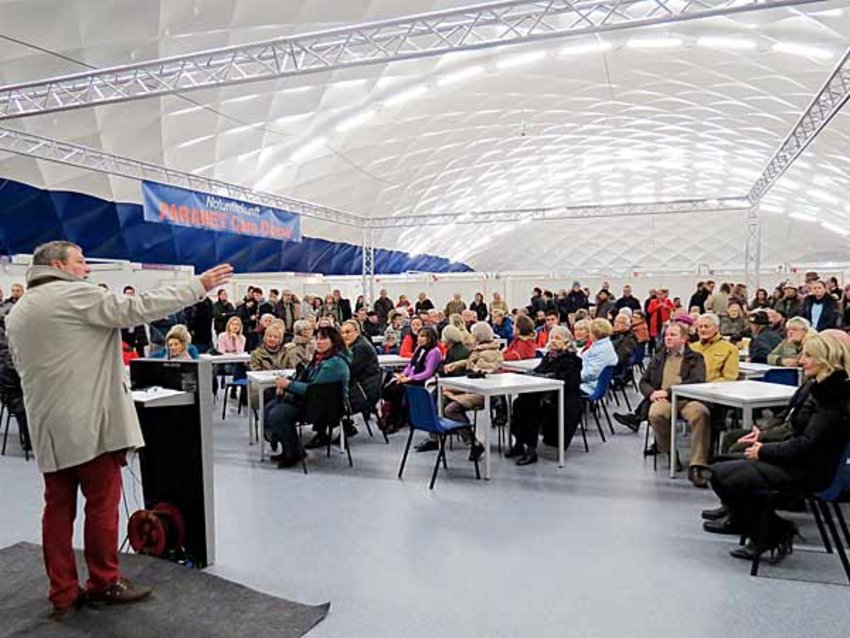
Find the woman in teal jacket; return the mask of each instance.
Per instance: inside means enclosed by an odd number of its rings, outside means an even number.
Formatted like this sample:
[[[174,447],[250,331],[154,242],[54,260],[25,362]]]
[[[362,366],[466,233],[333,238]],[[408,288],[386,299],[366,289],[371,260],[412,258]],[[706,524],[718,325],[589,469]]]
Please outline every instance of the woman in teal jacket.
[[[266,405],[264,417],[266,430],[265,435],[268,440],[281,443],[282,449],[281,454],[270,457],[281,467],[289,467],[301,461],[303,452],[299,445],[296,424],[299,416],[302,412],[304,399],[311,383],[317,384],[343,382],[343,396],[347,397],[350,374],[348,352],[340,334],[334,327],[320,327],[316,333],[316,351],[311,361],[293,380],[282,377],[276,380],[276,397]]]

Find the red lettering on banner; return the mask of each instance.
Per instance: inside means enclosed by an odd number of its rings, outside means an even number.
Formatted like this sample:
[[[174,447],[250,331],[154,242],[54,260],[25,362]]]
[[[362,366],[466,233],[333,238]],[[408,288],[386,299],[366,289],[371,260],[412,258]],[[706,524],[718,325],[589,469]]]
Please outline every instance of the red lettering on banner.
[[[160,220],[162,220],[168,217],[169,211],[169,207],[167,203],[165,202],[160,202],[159,208],[160,210]]]
[[[178,217],[180,222],[184,224],[191,224],[190,218],[191,214],[190,209],[184,205],[179,207],[178,212]]]

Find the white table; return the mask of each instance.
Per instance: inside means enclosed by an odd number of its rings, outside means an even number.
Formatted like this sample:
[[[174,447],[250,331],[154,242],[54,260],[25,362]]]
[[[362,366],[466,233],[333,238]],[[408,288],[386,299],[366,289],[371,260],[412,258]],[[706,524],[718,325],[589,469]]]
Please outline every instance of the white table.
[[[209,361],[214,364],[243,363],[248,363],[251,357],[250,353],[243,352],[241,353],[234,353],[217,355],[203,354],[200,355],[200,360]]]
[[[251,434],[253,414],[250,390],[252,386],[258,389],[259,401],[257,419],[254,423],[254,433],[260,445],[260,460],[265,460],[264,451],[264,390],[275,385],[277,379],[281,377],[286,377],[294,375],[296,371],[293,369],[284,369],[282,370],[275,370],[251,371],[247,372],[248,386],[248,408],[249,442],[251,439]]]
[[[504,361],[501,366],[504,369],[512,372],[523,373],[528,373],[533,371],[540,363],[543,359],[537,358],[532,359],[528,359],[512,361]]]
[[[739,373],[742,378],[747,379],[751,379],[764,377],[767,372],[771,370],[783,370],[788,368],[761,363],[741,362],[739,364]]]
[[[744,381],[703,383],[699,384],[684,384],[671,387],[671,453],[670,474],[671,478],[675,476],[675,464],[672,459],[676,449],[676,437],[677,401],[681,398],[696,400],[706,403],[714,403],[743,409],[742,428],[749,430],[752,426],[752,413],[754,409],[787,405],[798,388],[785,385],[746,380]]]
[[[383,344],[385,340],[385,336],[383,335],[377,335],[372,337],[371,336],[371,341],[374,345],[378,345]]]
[[[477,394],[484,397],[483,421],[482,426],[477,429],[477,435],[481,437],[484,449],[485,479],[490,479],[490,437],[491,421],[490,414],[491,398],[495,396],[552,391],[558,391],[558,440],[559,446],[558,463],[561,468],[564,464],[564,384],[560,380],[513,373],[492,374],[484,378],[452,377],[442,377],[438,379],[438,396],[442,395],[442,388]],[[443,416],[443,400],[438,400],[440,415]]]
[[[394,369],[406,367],[410,362],[410,359],[402,357],[398,355],[390,354],[378,354],[378,360],[380,367]]]

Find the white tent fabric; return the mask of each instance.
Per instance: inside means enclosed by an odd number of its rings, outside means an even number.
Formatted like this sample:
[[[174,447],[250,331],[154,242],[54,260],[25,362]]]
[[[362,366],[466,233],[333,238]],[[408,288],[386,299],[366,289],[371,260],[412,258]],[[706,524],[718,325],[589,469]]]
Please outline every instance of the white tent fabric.
[[[744,196],[850,43],[850,9],[837,0],[652,28],[630,29],[595,37],[569,38],[325,73],[12,120],[11,127],[366,215],[416,214]],[[0,83],[7,84],[228,45],[469,4],[423,0],[292,1],[218,0],[101,3],[94,0],[0,0]],[[710,213],[381,230],[374,235],[376,246],[444,256],[488,272],[508,269],[609,271],[743,267],[746,225],[743,212]],[[763,200],[763,265],[849,261],[850,204],[844,196],[850,175],[850,119],[841,113]],[[79,191],[118,201],[140,201],[138,182],[17,156],[0,155],[0,175],[44,187]],[[308,219],[303,226],[306,234],[359,243],[360,231]]]

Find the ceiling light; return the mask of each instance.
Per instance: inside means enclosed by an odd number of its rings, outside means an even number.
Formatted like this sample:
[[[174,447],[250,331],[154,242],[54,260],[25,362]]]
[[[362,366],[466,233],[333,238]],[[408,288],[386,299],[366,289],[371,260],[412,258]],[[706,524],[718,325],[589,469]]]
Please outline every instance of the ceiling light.
[[[290,161],[296,163],[304,159],[323,146],[327,140],[325,137],[319,137],[309,142],[300,148],[294,151],[290,156]]]
[[[817,218],[813,216],[802,213],[797,212],[793,212],[789,214],[789,218],[790,217],[797,220],[807,222],[816,222]]]
[[[828,59],[833,57],[832,51],[819,47],[786,42],[777,42],[771,48],[775,52],[783,53],[816,59]]]
[[[476,65],[461,69],[445,76],[437,82],[438,86],[443,87],[474,77],[482,73],[484,69],[482,66]]]
[[[190,113],[199,111],[205,108],[202,104],[197,106],[194,106],[178,110],[167,114],[167,115],[176,116]]]
[[[558,55],[563,56],[578,55],[588,53],[602,52],[610,50],[612,46],[609,42],[601,41],[599,42],[569,45],[563,48],[558,51]]]
[[[300,86],[284,89],[277,91],[278,94],[292,94],[306,92],[312,89],[312,86],[306,85],[308,86]]]
[[[427,92],[428,87],[424,85],[420,85],[399,93],[384,100],[385,107],[393,107],[399,105],[409,100],[420,96]]]
[[[363,124],[376,115],[376,110],[373,109],[356,114],[339,123],[335,128],[335,132],[344,132],[358,127]]]
[[[252,129],[256,126],[262,126],[262,124],[253,125],[252,123],[247,125],[241,126],[230,129],[223,132],[222,135],[228,135],[235,134],[247,131]]]
[[[829,222],[821,222],[821,226],[826,229],[837,234],[844,236],[850,235],[850,230],[844,227],[833,224]]]
[[[252,95],[246,95],[222,101],[224,102],[222,103],[229,104],[244,102],[249,101],[260,97],[260,94],[254,94]]]
[[[684,42],[681,38],[669,37],[664,37],[660,38],[633,38],[627,41],[626,47],[633,49],[668,49],[682,46]]]
[[[496,62],[496,67],[499,69],[506,69],[528,64],[541,60],[546,57],[546,51],[538,50],[502,59]]]
[[[697,39],[697,45],[706,48],[740,50],[754,50],[757,46],[755,41],[743,38],[703,36]]]

